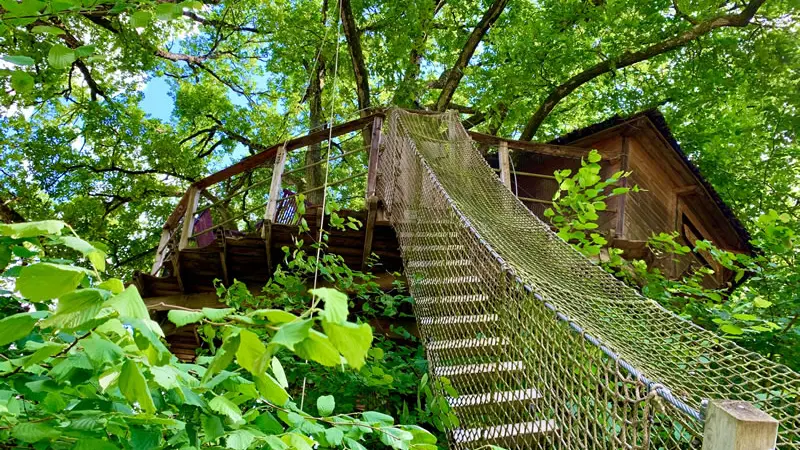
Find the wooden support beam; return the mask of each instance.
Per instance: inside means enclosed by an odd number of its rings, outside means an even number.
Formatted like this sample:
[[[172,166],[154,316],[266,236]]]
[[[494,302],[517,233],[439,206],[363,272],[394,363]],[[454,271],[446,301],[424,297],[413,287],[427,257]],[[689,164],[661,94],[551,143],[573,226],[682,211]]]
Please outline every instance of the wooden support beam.
[[[776,448],[778,427],[779,422],[768,414],[758,409],[748,402],[727,400],[710,400],[706,413],[702,450],[772,450]]]
[[[527,141],[520,141],[502,138],[497,136],[469,131],[469,134],[473,141],[491,146],[499,146],[500,142],[506,142],[509,149],[529,152],[547,155],[577,159],[584,157],[589,153],[590,149],[580,147],[531,142]],[[607,160],[611,158],[602,157]]]
[[[615,237],[620,238],[625,238],[625,210],[627,195],[624,194],[617,197],[617,216],[615,233]],[[620,170],[625,172],[629,171],[629,164],[630,146],[629,137],[623,134],[622,138],[621,151]],[[628,187],[628,177],[623,177],[620,182],[620,187]]]
[[[509,154],[508,143],[505,141],[500,141],[498,148],[498,153],[500,173],[500,177],[501,181],[507,188],[511,189],[510,157]]]
[[[199,199],[199,189],[191,186],[188,191],[187,204],[182,226],[182,232],[178,248],[179,251],[185,249],[188,245],[189,240],[193,232],[194,216]]]
[[[230,282],[228,273],[227,260],[227,240],[223,233],[222,238],[221,236],[222,242],[222,250],[219,255],[220,259],[223,276],[223,282],[226,287],[230,286]]]
[[[370,147],[369,155],[368,174],[366,194],[367,201],[373,196],[374,196],[377,188],[377,180],[379,161],[379,156],[382,134],[382,126],[383,118],[379,116],[375,116],[373,122]]]
[[[374,195],[368,198],[367,203],[368,212],[365,230],[365,234],[363,252],[361,270],[366,272],[367,270],[368,261],[372,252],[372,247],[374,235],[374,229],[378,211],[378,197]]]
[[[177,252],[172,256],[171,261],[173,268],[173,272],[177,282],[179,288],[181,292],[185,293],[185,290],[181,274],[180,264],[179,262],[180,252]]]
[[[280,147],[277,153],[273,168],[272,179],[270,187],[268,202],[265,212],[264,219],[266,221],[274,222],[277,208],[277,203],[280,192],[281,182],[286,159],[286,151],[284,147]]]
[[[163,229],[159,243],[156,252],[156,254],[153,266],[151,270],[151,275],[157,275],[161,268],[163,264],[164,259],[167,246],[171,237],[171,231],[168,229]]]

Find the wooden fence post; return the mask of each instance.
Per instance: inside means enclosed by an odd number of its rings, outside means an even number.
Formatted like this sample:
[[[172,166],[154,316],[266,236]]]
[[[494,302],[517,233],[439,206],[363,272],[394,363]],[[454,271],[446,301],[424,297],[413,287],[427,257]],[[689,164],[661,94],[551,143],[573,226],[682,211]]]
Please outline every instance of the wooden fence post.
[[[707,407],[702,450],[772,450],[776,448],[778,425],[778,421],[766,413],[756,408],[748,402],[744,401],[722,400],[711,400]]]
[[[178,247],[179,251],[185,249],[188,245],[189,240],[193,232],[194,216],[197,209],[199,198],[199,191],[195,186],[190,186],[188,193],[188,198],[182,226],[182,232]]]
[[[509,155],[508,143],[505,141],[499,141],[498,152],[499,164],[501,179],[502,183],[508,188],[511,189],[510,156]]]
[[[287,154],[285,146],[280,146],[277,151],[274,164],[267,206],[265,210],[262,228],[262,237],[265,241],[265,248],[268,273],[272,276],[271,239],[272,226],[276,218],[278,196],[280,195],[281,183],[285,165]]]
[[[160,270],[163,263],[164,258],[167,246],[171,237],[171,232],[168,228],[164,228],[156,251],[155,261],[151,270],[151,275],[156,276]]]
[[[373,122],[371,140],[369,154],[368,173],[366,195],[367,202],[371,196],[374,196],[377,188],[377,175],[379,160],[379,153],[382,135],[381,133],[382,123],[383,119],[379,116],[375,116]]]

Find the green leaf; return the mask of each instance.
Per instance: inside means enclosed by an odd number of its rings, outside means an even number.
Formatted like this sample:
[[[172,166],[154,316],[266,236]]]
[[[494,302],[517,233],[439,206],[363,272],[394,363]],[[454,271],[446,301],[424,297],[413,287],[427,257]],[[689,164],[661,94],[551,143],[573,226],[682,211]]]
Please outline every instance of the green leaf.
[[[202,427],[205,434],[204,442],[207,443],[212,442],[223,436],[225,432],[222,421],[218,416],[202,414],[201,419]]]
[[[1,58],[5,61],[19,66],[31,66],[35,64],[35,60],[27,56],[18,55],[14,56],[15,55],[11,55]]]
[[[348,309],[348,299],[347,295],[334,289],[328,288],[319,288],[308,291],[314,296],[325,302],[324,310],[321,314],[322,318],[332,323],[343,323],[347,321]]]
[[[156,16],[158,20],[166,21],[170,21],[177,18],[181,16],[182,12],[182,8],[180,6],[170,3],[161,3],[156,6],[155,10]]]
[[[257,310],[250,313],[251,316],[262,317],[266,318],[270,322],[276,324],[286,323],[294,321],[299,318],[297,316],[286,311],[277,309],[260,309],[262,310]]]
[[[218,322],[224,319],[235,311],[233,308],[220,308],[222,309],[214,308],[202,308],[203,313],[207,319],[213,322]]]
[[[284,370],[279,360],[274,356],[271,361],[271,365],[273,373],[276,379],[279,383],[282,388],[288,388],[288,381]]]
[[[320,396],[317,400],[317,407],[318,411],[321,416],[328,416],[332,414],[335,408],[335,401],[334,397],[330,395]]]
[[[301,320],[282,325],[273,337],[271,342],[282,345],[294,351],[294,346],[308,337],[310,328],[313,324],[311,320]]]
[[[747,321],[753,321],[758,320],[758,316],[751,314],[733,314],[733,317],[738,320]]]
[[[255,438],[255,434],[245,429],[242,429],[233,431],[226,436],[225,440],[227,448],[235,450],[247,450],[253,442]]]
[[[35,443],[44,440],[49,440],[57,438],[61,436],[61,432],[49,424],[54,423],[52,422],[25,422],[15,425],[12,430],[11,435],[20,442],[29,443]]]
[[[743,334],[743,330],[739,327],[731,324],[725,324],[720,327],[721,331],[722,331],[727,334],[734,335],[739,335]]]
[[[16,287],[23,296],[35,302],[57,298],[72,291],[77,287],[87,274],[85,269],[66,265],[47,263],[39,263],[23,267],[17,280]]]
[[[343,431],[337,428],[329,428],[324,431],[325,440],[332,446],[336,447],[341,445],[343,441],[344,435]]]
[[[169,365],[162,366],[152,366],[149,368],[150,372],[153,376],[153,379],[158,385],[167,390],[177,388],[180,386],[178,382],[179,373],[177,369]]]
[[[279,434],[283,433],[284,429],[280,423],[273,415],[268,412],[264,412],[256,418],[254,422],[259,429],[263,432],[269,434]]]
[[[131,436],[130,443],[133,450],[151,450],[160,448],[161,440],[161,431],[157,429],[146,429],[139,427],[131,427]]]
[[[119,294],[124,291],[125,287],[122,281],[116,278],[109,278],[104,281],[97,286],[99,289],[103,289],[109,291],[113,294]]]
[[[291,448],[297,450],[313,450],[314,441],[308,437],[297,433],[289,433],[282,436],[281,440]]]
[[[592,163],[596,163],[602,160],[602,156],[600,154],[597,150],[592,149],[589,153],[587,157],[588,162]]]
[[[61,69],[69,67],[75,62],[76,58],[75,52],[62,44],[55,44],[49,50],[47,59],[50,65],[57,69]]]
[[[767,300],[762,297],[756,297],[753,302],[753,305],[758,308],[767,308],[771,306],[772,304],[773,303]]]
[[[118,312],[120,316],[124,318],[145,319],[149,320],[150,316],[146,306],[143,301],[136,287],[131,285],[121,293],[114,296],[107,301],[104,306],[112,308]],[[162,335],[160,328],[155,332]]]
[[[225,369],[233,360],[240,344],[240,338],[238,332],[236,333],[232,333],[226,336],[220,349],[216,353],[202,379],[204,383],[209,380],[216,374]]]
[[[134,28],[142,28],[147,27],[152,20],[152,14],[147,11],[137,11],[132,14],[130,20],[130,25]]]
[[[56,36],[66,33],[63,29],[53,26],[37,25],[30,30],[34,33],[48,34]]]
[[[309,333],[309,337],[301,342],[295,345],[295,353],[302,358],[312,360],[325,366],[332,367],[340,365],[342,360],[338,350],[333,345],[328,337],[318,331],[311,329]]]
[[[241,414],[239,407],[228,399],[222,396],[216,396],[209,402],[209,406],[212,410],[221,414],[229,418],[235,425],[243,425],[245,422]]]
[[[172,322],[179,328],[184,326],[190,324],[202,321],[205,317],[204,313],[199,311],[170,310],[168,313],[168,319]]]
[[[143,410],[149,413],[154,413],[156,409],[145,380],[137,364],[132,360],[126,360],[123,364],[118,381],[119,388],[123,395],[131,404],[138,403]]]
[[[96,367],[100,367],[107,363],[114,363],[124,356],[124,350],[115,343],[99,336],[94,332],[89,338],[82,341],[82,346],[86,354]]]
[[[15,239],[59,234],[66,225],[64,222],[56,220],[47,220],[45,221],[31,222],[12,224],[0,224],[0,235],[11,237]]]
[[[77,251],[86,256],[95,268],[96,269],[101,272],[105,271],[105,253],[98,249],[88,242],[75,236],[63,236],[58,240],[64,245]]]
[[[369,424],[373,425],[386,426],[390,426],[394,424],[394,417],[379,412],[373,411],[367,411],[362,413],[362,417],[363,421]]]
[[[82,325],[91,320],[100,312],[103,304],[103,296],[100,290],[94,289],[81,289],[61,296],[58,301],[55,313],[41,322],[41,328],[53,327],[67,332],[80,329]]]
[[[360,369],[363,366],[367,352],[371,345],[373,337],[371,327],[367,324],[358,324],[349,323],[339,324],[323,321],[323,329],[334,346],[346,359],[349,365],[356,369]]]
[[[258,335],[248,330],[242,330],[239,335],[240,337],[240,343],[236,353],[236,358],[239,365],[247,370],[255,376],[261,375],[265,372],[269,360],[266,347],[260,339]]]
[[[75,49],[75,53],[78,58],[82,58],[90,56],[95,53],[96,47],[97,46],[91,45],[84,45]]]
[[[283,406],[290,398],[288,394],[281,386],[277,380],[267,374],[263,374],[254,377],[255,384],[260,394],[267,400],[279,406]]]
[[[33,329],[38,319],[34,318],[30,313],[22,313],[13,315],[0,319],[0,346],[4,346],[12,342],[14,342],[27,336]]]
[[[23,366],[26,368],[39,363],[56,354],[63,349],[66,345],[51,342],[45,343],[42,347],[38,348],[35,352],[26,359]]]

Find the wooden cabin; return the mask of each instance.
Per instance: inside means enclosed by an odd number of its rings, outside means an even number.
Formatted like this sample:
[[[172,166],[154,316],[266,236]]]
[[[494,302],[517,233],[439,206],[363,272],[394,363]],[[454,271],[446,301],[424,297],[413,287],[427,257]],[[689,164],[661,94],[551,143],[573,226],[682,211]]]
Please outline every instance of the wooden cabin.
[[[613,246],[623,249],[629,258],[644,258],[652,265],[657,265],[669,278],[678,278],[693,266],[709,266],[716,271],[714,278],[705,280],[708,287],[723,287],[732,282],[733,273],[719,266],[709,257],[703,255],[699,258],[688,256],[675,261],[671,257],[655,254],[645,245],[648,238],[654,234],[677,231],[683,244],[692,245],[698,240],[709,240],[722,249],[738,253],[751,253],[750,236],[729,208],[684,153],[670,131],[662,115],[656,110],[649,110],[626,118],[616,117],[570,133],[551,142],[555,146],[575,147],[598,150],[601,155],[602,176],[607,177],[618,171],[630,171],[631,175],[621,183],[629,186],[638,185],[642,190],[608,200],[608,210],[602,213],[598,223],[600,232],[606,235]],[[581,165],[579,154],[549,154],[524,150],[514,153],[510,161],[510,188],[538,216],[547,222],[543,215],[559,185],[552,175],[554,171],[569,168],[576,172]],[[499,167],[498,159],[492,158],[491,163]]]
[[[309,245],[317,241],[321,222],[329,234],[326,244],[329,252],[342,255],[349,267],[373,272],[380,286],[390,291],[403,268],[396,235],[384,213],[377,189],[383,113],[375,114],[280,143],[192,184],[164,225],[153,268],[149,274],[138,274],[133,278],[154,318],[163,324],[173,351],[185,360],[193,359],[199,341],[191,325],[175,331],[166,320],[166,311],[176,308],[221,307],[212,282],[216,279],[229,286],[235,279],[243,282],[254,292],[260,290],[284,258],[284,247],[292,246],[299,238]],[[565,168],[576,169],[592,147],[600,150],[604,171],[632,170],[630,181],[646,191],[619,197],[601,219],[601,229],[612,238],[613,245],[624,249],[629,257],[647,257],[676,277],[692,264],[712,264],[708,261],[662,262],[648,254],[644,242],[652,233],[678,231],[686,242],[707,238],[723,248],[738,252],[750,252],[747,232],[682,152],[658,112],[650,111],[626,119],[616,118],[569,134],[551,143],[528,143],[472,132],[471,137],[485,149],[498,148],[497,156],[486,157],[497,167],[502,180],[541,218],[557,187],[553,172]],[[322,219],[319,205],[300,203],[301,195],[317,191],[323,186],[308,187],[304,181],[304,171],[325,161],[309,164],[303,156],[311,147],[323,145],[330,139],[338,154],[331,159],[333,177],[328,183],[331,198],[352,210],[341,213],[364,224],[358,229],[337,229]],[[713,283],[721,287],[732,275],[720,270]],[[296,222],[302,216],[310,229],[300,232]],[[376,331],[389,330],[389,323],[373,322]],[[413,333],[414,320],[401,324]],[[378,255],[378,263],[371,263],[373,255]]]

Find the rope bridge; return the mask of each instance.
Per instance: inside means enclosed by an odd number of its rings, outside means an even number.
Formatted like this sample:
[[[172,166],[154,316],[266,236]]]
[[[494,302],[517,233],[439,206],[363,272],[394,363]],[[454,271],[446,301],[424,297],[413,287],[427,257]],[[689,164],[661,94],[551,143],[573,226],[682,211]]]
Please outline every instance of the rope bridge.
[[[559,238],[502,185],[476,148],[454,112],[428,116],[393,109],[388,116],[379,169],[378,189],[398,236],[433,379],[438,379],[442,395],[456,391],[448,400],[461,424],[449,433],[453,448],[475,448],[491,444],[517,449],[545,448],[586,449],[689,449],[703,446],[704,399],[743,399],[780,420],[778,448],[800,449],[800,379],[796,373],[682,319],[608,275]]]

